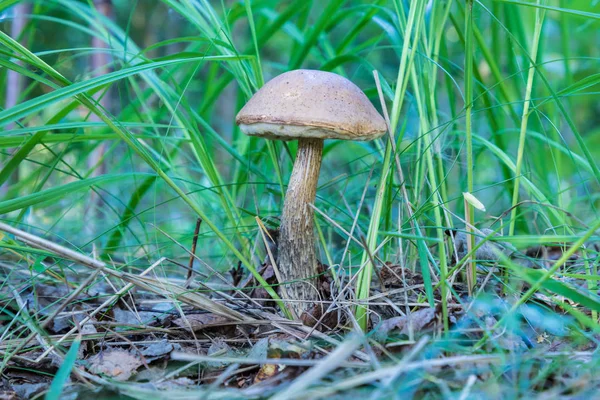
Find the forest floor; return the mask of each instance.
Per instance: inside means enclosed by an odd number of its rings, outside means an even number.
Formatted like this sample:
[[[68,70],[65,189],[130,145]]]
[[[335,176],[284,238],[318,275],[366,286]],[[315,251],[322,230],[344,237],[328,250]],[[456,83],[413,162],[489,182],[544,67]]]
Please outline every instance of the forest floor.
[[[0,399],[34,398],[54,394],[61,398],[192,398],[318,398],[366,395],[371,398],[414,397],[486,398],[519,397],[530,394],[573,397],[597,392],[600,388],[600,378],[594,371],[600,359],[596,354],[599,335],[572,317],[574,311],[595,319],[598,315],[568,298],[536,291],[527,303],[518,303],[532,286],[525,278],[506,285],[498,262],[478,265],[477,282],[471,295],[459,269],[451,278],[451,300],[447,303],[448,329],[444,328],[439,286],[433,281],[434,305],[429,304],[422,273],[389,262],[376,270],[370,287],[368,332],[363,334],[353,316],[358,303],[343,270],[334,278],[325,265],[319,278],[323,297],[318,322],[305,324],[284,318],[281,310],[254,278],[237,266],[225,273],[185,280],[157,278],[152,269],[170,260],[160,259],[143,271],[114,263],[108,264],[22,231],[13,231],[15,249],[26,244],[41,254],[30,271],[16,268],[19,252],[6,253],[0,265],[6,275],[2,289],[4,314],[14,315],[13,320],[1,320],[0,351],[2,355]],[[546,246],[528,250],[529,270],[543,273],[565,255],[560,247]],[[577,278],[586,264],[578,252],[563,265],[564,282],[552,279],[551,284],[584,289],[585,282]],[[264,279],[278,289],[272,265],[267,258],[259,271]],[[62,275],[54,272],[59,264]]]

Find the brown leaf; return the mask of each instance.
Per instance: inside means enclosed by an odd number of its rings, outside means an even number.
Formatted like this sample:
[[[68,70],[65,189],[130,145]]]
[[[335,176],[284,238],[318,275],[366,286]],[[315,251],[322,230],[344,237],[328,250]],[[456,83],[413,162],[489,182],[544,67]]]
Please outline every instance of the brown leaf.
[[[421,275],[413,273],[410,269],[404,268],[400,265],[388,262],[379,269],[379,277],[375,276],[374,279],[380,278],[384,287],[385,288],[389,288],[410,286],[422,284],[423,280]]]
[[[13,389],[16,396],[15,399],[28,399],[33,398],[47,390],[50,385],[49,383],[24,383],[20,384],[16,384],[12,385],[12,389]]]
[[[149,362],[164,358],[169,355],[174,349],[181,350],[181,346],[178,344],[173,345],[166,340],[162,340],[155,343],[148,344],[140,348],[140,352],[146,361]]]
[[[210,313],[205,313],[201,314],[192,314],[185,316],[186,320],[180,317],[172,321],[173,324],[177,326],[185,329],[190,331],[190,326],[193,331],[201,330],[202,329],[218,327],[230,321],[225,317]]]
[[[142,361],[137,357],[125,350],[121,349],[112,349],[98,354],[89,362],[88,369],[91,372],[95,374],[103,374],[120,381],[124,381],[130,378],[142,364]]]
[[[425,308],[410,314],[411,315],[391,318],[383,321],[381,323],[376,329],[375,335],[379,340],[388,338],[392,332],[399,331],[398,334],[408,334],[409,325],[410,327],[411,325],[414,332],[420,332],[430,323],[435,320],[436,314],[435,308]]]

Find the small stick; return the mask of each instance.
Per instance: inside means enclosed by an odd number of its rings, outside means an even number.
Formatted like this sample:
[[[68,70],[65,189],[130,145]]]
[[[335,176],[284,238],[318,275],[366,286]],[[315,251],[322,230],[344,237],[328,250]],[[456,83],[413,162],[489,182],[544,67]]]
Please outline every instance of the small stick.
[[[186,281],[183,287],[187,288],[190,284],[193,276],[193,264],[195,256],[199,232],[202,221],[202,219],[198,217],[196,224],[193,239],[189,262],[189,266]]]
[[[136,286],[132,283],[128,283],[128,284],[114,294],[110,297],[94,310],[86,317],[79,321],[78,325],[83,325],[92,319],[95,315],[108,306],[119,299],[122,295],[126,293],[130,290]],[[46,357],[54,348],[57,345],[64,341],[74,333],[78,331],[78,326],[74,326],[70,331],[65,334],[52,345],[34,361],[38,363]],[[150,266],[145,270],[138,276],[143,276],[147,274],[152,271],[155,267],[159,265],[164,261],[164,257],[163,257]]]
[[[45,321],[40,324],[39,331],[33,330],[30,335],[19,343],[10,353],[9,360],[14,355],[15,355],[29,343],[35,336],[41,336],[42,332],[54,319],[60,313],[70,304],[76,299],[78,295],[89,286],[101,271],[97,269],[73,292],[63,302]],[[3,363],[0,367],[0,372],[1,374],[7,364]],[[0,342],[2,341],[2,337],[0,337]]]

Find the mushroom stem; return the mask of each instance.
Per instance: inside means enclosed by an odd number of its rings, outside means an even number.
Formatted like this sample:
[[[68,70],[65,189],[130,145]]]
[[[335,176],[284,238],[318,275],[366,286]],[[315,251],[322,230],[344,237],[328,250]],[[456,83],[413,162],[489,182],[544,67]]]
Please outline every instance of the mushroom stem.
[[[287,286],[287,292],[292,300],[300,300],[300,302],[294,302],[292,306],[301,320],[304,312],[308,312],[314,306],[313,301],[318,299],[317,281],[318,267],[315,249],[314,222],[313,211],[309,204],[314,202],[315,198],[322,157],[323,139],[298,139],[298,150],[292,173],[287,190],[280,228],[278,265],[282,279],[286,282],[297,281]]]

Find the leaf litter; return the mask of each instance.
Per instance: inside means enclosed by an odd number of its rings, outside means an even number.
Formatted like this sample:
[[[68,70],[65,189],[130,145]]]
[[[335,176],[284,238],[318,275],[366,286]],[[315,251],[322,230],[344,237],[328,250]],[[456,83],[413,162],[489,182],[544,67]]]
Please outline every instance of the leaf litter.
[[[53,263],[65,262],[70,265],[61,282],[55,278],[33,285],[26,275],[14,274],[2,288],[3,307],[15,314],[37,322],[26,333],[4,320],[0,322],[1,333],[0,350],[5,360],[1,365],[0,398],[29,398],[48,389],[51,379],[76,332],[81,335],[82,345],[71,383],[80,389],[73,392],[74,398],[85,393],[91,381],[104,390],[122,393],[132,398],[157,397],[175,399],[194,394],[209,398],[259,398],[277,395],[281,398],[300,398],[309,393],[315,397],[370,389],[381,395],[399,377],[412,371],[435,374],[451,388],[469,381],[475,386],[494,375],[494,365],[506,361],[507,354],[524,362],[543,364],[563,358],[595,362],[591,355],[600,337],[589,341],[576,340],[577,321],[560,310],[565,303],[587,316],[592,312],[568,298],[546,291],[536,293],[534,302],[522,305],[505,325],[497,326],[516,299],[503,293],[498,257],[479,263],[478,283],[479,295],[475,300],[469,298],[458,268],[452,277],[454,294],[449,302],[451,329],[449,336],[443,333],[439,288],[435,287],[436,307],[427,304],[423,278],[417,270],[387,262],[378,267],[371,285],[369,331],[365,336],[355,330],[352,310],[356,304],[347,273],[333,278],[327,265],[321,264],[319,287],[323,301],[315,310],[310,321],[289,321],[251,275],[244,274],[238,265],[216,282],[190,280],[188,289],[183,289],[178,280],[166,280],[152,275],[153,266],[167,264],[168,260],[158,260],[141,274],[122,273],[101,262],[44,240],[16,234],[17,238],[44,250]],[[530,247],[521,253],[529,268],[544,268],[562,255],[560,245]],[[586,261],[582,252],[571,257],[557,280],[584,291],[586,285],[575,277],[582,272]],[[557,380],[564,390],[577,390],[583,375],[575,373]],[[99,271],[98,279],[69,299],[86,271]],[[271,285],[279,283],[267,258],[260,269],[263,278]],[[483,338],[489,338],[478,353],[461,351],[461,346],[472,346]],[[411,391],[414,395],[426,390],[428,385],[422,383]],[[445,350],[434,345],[435,339],[446,342]],[[8,295],[10,287],[19,297]],[[593,384],[600,385],[596,378],[589,378]],[[25,369],[34,369],[39,373],[31,374]],[[485,255],[498,254],[492,250]]]

